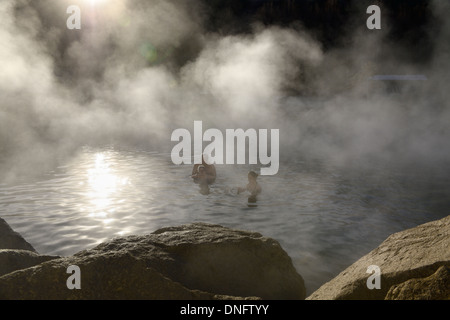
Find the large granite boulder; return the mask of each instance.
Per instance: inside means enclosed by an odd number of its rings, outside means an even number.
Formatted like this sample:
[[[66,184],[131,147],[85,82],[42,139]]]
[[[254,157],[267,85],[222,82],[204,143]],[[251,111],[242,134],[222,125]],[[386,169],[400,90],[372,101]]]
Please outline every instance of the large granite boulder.
[[[306,299],[311,300],[356,299],[450,299],[449,290],[450,286],[448,269],[450,265],[450,216],[443,219],[424,224],[411,229],[396,233],[387,238],[380,246],[366,255],[342,272],[338,276],[322,286]],[[366,272],[370,265],[377,265],[381,271],[381,289],[369,289],[366,282],[371,275]]]
[[[72,256],[49,261],[27,269],[17,271],[0,277],[0,299],[189,299],[220,299],[236,297],[256,297],[266,299],[305,299],[305,289],[303,279],[296,271],[290,258],[277,242],[258,233],[236,230],[216,225],[197,223],[176,227],[164,228],[148,235],[117,238],[99,245],[93,249],[82,251]],[[68,277],[67,268],[73,264],[80,268],[81,289],[69,290],[66,285]]]
[[[36,252],[32,245],[27,242],[20,234],[11,229],[7,222],[0,217],[0,249],[9,249],[30,250],[28,251]]]
[[[385,298],[387,300],[450,300],[450,266],[441,266],[435,273],[428,277],[411,279],[397,285],[393,285],[388,292]]]

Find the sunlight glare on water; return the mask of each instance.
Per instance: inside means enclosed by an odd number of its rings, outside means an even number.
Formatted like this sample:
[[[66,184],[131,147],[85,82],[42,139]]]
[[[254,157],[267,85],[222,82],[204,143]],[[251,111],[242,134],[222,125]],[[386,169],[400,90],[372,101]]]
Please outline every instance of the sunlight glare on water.
[[[104,153],[97,153],[95,156],[95,167],[88,170],[88,185],[89,191],[87,195],[89,199],[88,203],[93,205],[85,209],[90,212],[89,216],[102,218],[105,224],[109,222],[108,215],[108,208],[112,206],[112,197],[122,190],[120,188],[128,184],[128,181],[126,177],[121,177],[113,173],[107,158]],[[109,209],[109,211],[113,214],[114,208]]]

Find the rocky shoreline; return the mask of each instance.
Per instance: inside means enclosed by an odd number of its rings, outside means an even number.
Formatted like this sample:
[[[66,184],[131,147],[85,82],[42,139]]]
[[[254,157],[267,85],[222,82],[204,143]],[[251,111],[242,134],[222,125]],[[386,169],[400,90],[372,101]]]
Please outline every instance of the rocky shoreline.
[[[396,300],[435,300],[450,299],[450,215],[443,219],[423,224],[391,235],[379,246],[361,258],[330,281],[322,286],[306,299],[311,300],[344,300],[357,299],[362,300],[374,299],[379,300],[383,299]],[[381,285],[379,289],[368,290],[367,281],[371,275],[367,273],[367,268],[373,265],[378,266],[381,271],[380,278]]]
[[[179,300],[242,299],[284,300],[385,299],[411,300],[416,299],[450,299],[450,216],[443,219],[427,223],[392,235],[379,246],[307,297],[303,278],[295,269],[290,258],[277,241],[254,232],[231,229],[218,225],[198,223],[160,229],[148,235],[122,237],[113,239],[88,250],[84,250],[68,257],[41,255],[20,235],[12,230],[6,222],[0,218],[0,299],[4,300],[119,299]],[[81,290],[70,290],[67,285],[68,267],[74,265],[80,268]],[[369,289],[366,282],[371,275],[366,269],[373,264],[380,268],[380,289]]]

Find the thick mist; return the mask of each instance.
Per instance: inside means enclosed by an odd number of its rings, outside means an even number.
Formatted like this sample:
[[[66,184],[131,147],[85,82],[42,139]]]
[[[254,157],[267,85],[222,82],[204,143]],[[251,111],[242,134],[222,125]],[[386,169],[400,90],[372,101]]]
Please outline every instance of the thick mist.
[[[346,45],[324,51],[322,44],[298,24],[291,28],[254,24],[250,33],[234,34],[212,32],[204,26],[209,12],[202,3],[194,1],[132,0],[111,0],[92,5],[91,1],[3,0],[0,4],[0,59],[2,66],[0,77],[0,152],[1,180],[9,180],[49,170],[84,145],[116,145],[168,152],[174,146],[170,139],[172,131],[178,127],[192,130],[194,120],[202,120],[205,128],[280,128],[280,161],[286,161],[301,156],[328,159],[343,165],[368,158],[399,162],[434,164],[446,163],[450,158],[448,145],[450,116],[448,105],[449,36],[450,26],[444,14],[450,9],[447,1],[432,2],[433,18],[428,31],[433,34],[433,54],[429,60],[415,64],[406,59],[408,51],[387,39],[389,21],[384,20],[382,31],[371,31],[355,21],[365,21],[365,8],[361,8],[361,17],[356,17]],[[375,74],[425,74],[429,80],[391,83],[370,80]],[[75,3],[82,8],[82,30],[66,29],[66,7]]]

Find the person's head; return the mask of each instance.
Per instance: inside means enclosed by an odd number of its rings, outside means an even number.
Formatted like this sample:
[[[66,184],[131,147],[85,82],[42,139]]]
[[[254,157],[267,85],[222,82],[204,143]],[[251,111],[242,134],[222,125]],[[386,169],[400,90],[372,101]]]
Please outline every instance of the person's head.
[[[200,173],[204,173],[205,171],[205,167],[203,166],[199,166],[198,169],[199,174]]]
[[[248,180],[251,181],[256,181],[256,180],[258,176],[259,175],[254,172],[255,171],[250,171],[248,174]]]

